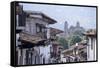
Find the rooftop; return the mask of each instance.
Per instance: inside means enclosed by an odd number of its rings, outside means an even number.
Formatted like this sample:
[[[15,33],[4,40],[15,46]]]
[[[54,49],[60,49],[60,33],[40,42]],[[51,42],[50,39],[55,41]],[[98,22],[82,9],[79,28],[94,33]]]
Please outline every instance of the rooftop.
[[[36,18],[42,19],[47,22],[49,23],[47,24],[53,24],[57,22],[56,20],[55,20],[43,13],[38,11],[23,11],[27,13],[26,14],[29,16],[27,17]]]
[[[43,39],[40,37],[36,35],[31,35],[24,32],[21,32],[20,35],[20,40],[21,40],[32,43],[36,44],[37,43],[40,41],[44,40],[46,39]]]
[[[80,49],[86,48],[86,46],[81,43],[80,42],[78,46],[73,45],[68,49],[65,50],[61,53],[65,53],[71,51],[73,51],[77,46],[78,51]]]
[[[51,27],[50,30],[50,34],[57,34],[65,32],[64,31],[54,28]]]
[[[88,31],[84,33],[84,35],[89,36],[96,36],[96,29],[92,29],[88,30]]]

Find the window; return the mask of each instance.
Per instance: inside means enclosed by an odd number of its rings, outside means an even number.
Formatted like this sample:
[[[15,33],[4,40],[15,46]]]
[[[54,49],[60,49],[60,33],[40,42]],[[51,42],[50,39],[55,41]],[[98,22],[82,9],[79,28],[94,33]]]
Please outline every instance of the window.
[[[36,32],[40,32],[41,30],[40,26],[37,24],[36,25]]]
[[[45,28],[42,28],[42,32],[45,32]]]
[[[26,25],[26,31],[29,33],[31,33],[31,23],[29,21]]]
[[[17,21],[16,25],[19,26],[25,26],[26,24],[26,14],[24,12],[21,14],[17,14],[16,17],[16,23]]]
[[[45,27],[41,24],[36,23],[36,30],[37,34],[39,32],[45,32]]]

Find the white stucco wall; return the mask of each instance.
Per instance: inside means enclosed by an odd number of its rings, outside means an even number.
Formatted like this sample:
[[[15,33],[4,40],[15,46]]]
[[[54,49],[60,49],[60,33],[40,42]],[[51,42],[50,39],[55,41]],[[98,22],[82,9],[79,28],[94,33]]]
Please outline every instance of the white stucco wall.
[[[61,62],[66,62],[66,58],[64,58],[64,54],[61,54]]]
[[[88,61],[92,61],[96,60],[96,38],[93,38],[93,42],[92,42],[90,36],[89,38],[89,45],[87,47],[87,59]],[[91,49],[91,44],[93,43],[93,49]]]
[[[49,63],[50,53],[50,47],[53,45],[49,45],[45,46],[40,46],[40,56],[42,53],[44,58],[45,56],[45,62],[48,63]],[[41,60],[42,60],[42,59],[41,58]]]
[[[97,60],[97,46],[96,41],[97,41],[95,37],[95,60]]]
[[[47,26],[49,24],[47,22],[40,19],[27,18],[26,21],[25,31],[26,31],[31,34],[34,35],[36,35],[36,23],[40,24],[44,24],[42,25]]]

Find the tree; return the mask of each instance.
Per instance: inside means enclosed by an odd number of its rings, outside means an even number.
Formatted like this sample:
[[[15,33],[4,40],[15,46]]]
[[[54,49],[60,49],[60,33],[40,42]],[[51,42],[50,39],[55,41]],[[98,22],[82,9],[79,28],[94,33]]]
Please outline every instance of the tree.
[[[81,40],[80,36],[74,35],[76,36],[72,36],[70,43],[70,45],[72,45],[81,41],[82,39]]]
[[[62,38],[61,38],[58,40],[60,44],[65,48],[63,49],[68,49],[68,41],[66,39]]]
[[[83,34],[83,32],[79,30],[78,30],[74,32],[73,35],[77,35],[82,36]]]

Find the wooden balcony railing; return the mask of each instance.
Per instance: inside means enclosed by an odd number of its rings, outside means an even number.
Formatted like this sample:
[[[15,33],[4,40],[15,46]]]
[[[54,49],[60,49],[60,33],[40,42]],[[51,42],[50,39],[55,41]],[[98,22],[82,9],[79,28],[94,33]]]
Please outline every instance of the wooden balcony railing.
[[[39,32],[35,35],[38,36],[44,39],[47,39],[47,36],[45,32]]]

